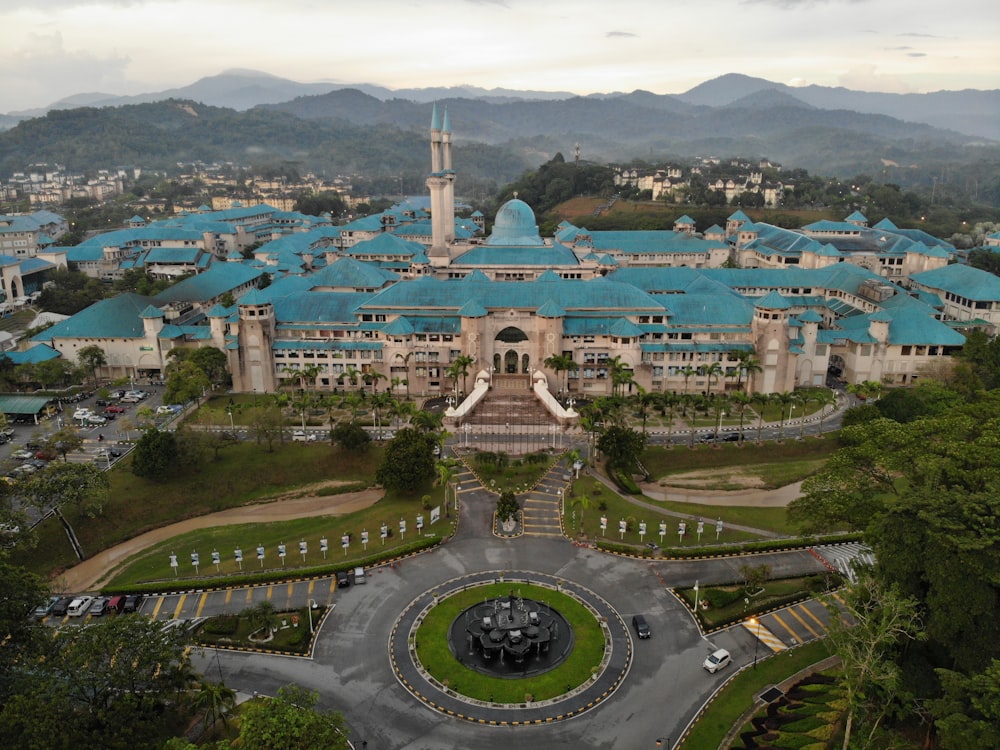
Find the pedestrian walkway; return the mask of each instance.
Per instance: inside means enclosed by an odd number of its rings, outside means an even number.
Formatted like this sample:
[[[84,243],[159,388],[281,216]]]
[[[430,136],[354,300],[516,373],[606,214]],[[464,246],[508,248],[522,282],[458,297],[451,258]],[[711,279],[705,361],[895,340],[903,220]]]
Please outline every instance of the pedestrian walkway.
[[[875,560],[873,551],[863,543],[848,543],[832,545],[824,545],[813,549],[813,554],[819,558],[831,571],[838,573],[853,583],[857,580],[857,566],[874,567]]]
[[[750,633],[762,643],[776,653],[786,649],[786,645],[765,627],[759,620],[748,620],[741,623]]]
[[[564,461],[558,461],[548,470],[535,487],[524,495],[522,502],[522,527],[526,536],[562,537],[561,514],[562,498],[568,484],[564,478],[568,471]]]

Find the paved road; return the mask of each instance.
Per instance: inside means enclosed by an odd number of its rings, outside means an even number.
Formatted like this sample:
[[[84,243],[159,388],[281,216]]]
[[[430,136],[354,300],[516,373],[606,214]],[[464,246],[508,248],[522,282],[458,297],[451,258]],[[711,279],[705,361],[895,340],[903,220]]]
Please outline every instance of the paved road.
[[[314,591],[336,606],[325,622],[312,659],[229,652],[207,653],[195,657],[197,667],[214,675],[219,671],[228,685],[246,693],[272,694],[282,685],[293,682],[321,693],[321,705],[344,712],[354,740],[368,742],[367,748],[507,748],[513,743],[550,748],[636,748],[653,746],[657,737],[677,737],[697,710],[729,673],[709,674],[700,668],[705,655],[719,646],[732,652],[737,666],[753,662],[757,635],[739,626],[703,639],[688,612],[667,590],[669,586],[726,582],[737,578],[740,559],[663,562],[635,560],[603,554],[559,538],[527,535],[509,540],[493,537],[490,522],[496,496],[465,484],[461,493],[461,522],[458,536],[446,545],[394,567],[372,570],[368,584],[336,592],[328,582],[314,582]],[[388,658],[389,634],[398,615],[417,597],[453,578],[480,571],[538,571],[586,586],[608,601],[627,623],[635,612],[645,613],[653,632],[652,639],[634,642],[634,659],[628,675],[613,697],[577,718],[535,727],[486,727],[442,716],[415,699],[397,682]],[[821,562],[805,551],[755,556],[753,561],[770,565],[774,577],[825,570]],[[237,591],[230,596],[230,605],[242,595]],[[161,606],[158,617],[170,608]],[[283,599],[289,592],[277,590]]]

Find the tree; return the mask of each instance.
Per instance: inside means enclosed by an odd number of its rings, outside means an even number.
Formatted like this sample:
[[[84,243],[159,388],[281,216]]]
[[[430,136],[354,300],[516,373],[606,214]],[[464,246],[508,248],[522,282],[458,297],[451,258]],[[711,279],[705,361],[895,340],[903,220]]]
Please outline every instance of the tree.
[[[855,718],[859,713],[870,727],[869,741],[883,718],[891,709],[901,690],[900,672],[895,660],[902,641],[922,638],[917,601],[902,595],[893,588],[884,586],[868,575],[863,575],[843,593],[848,617],[835,605],[828,605],[830,616],[828,635],[833,651],[841,658],[842,667],[838,676],[847,702],[847,716],[844,729],[843,750],[849,750]]]
[[[4,633],[4,643],[0,651],[0,706],[4,703],[15,687],[15,676],[19,667],[38,647],[39,639],[47,635],[45,628],[25,615],[45,599],[48,591],[41,579],[23,568],[11,565],[0,559],[0,632]]]
[[[225,353],[216,347],[207,346],[192,350],[187,359],[192,364],[204,373],[212,387],[218,387],[227,383],[230,379],[228,371],[228,363]]]
[[[411,428],[403,428],[386,446],[382,462],[376,472],[376,480],[387,489],[394,490],[409,494],[415,492],[433,478],[435,473],[433,450],[435,442],[431,434]]]
[[[284,419],[279,405],[269,406],[265,405],[251,408],[248,413],[248,423],[255,436],[257,444],[266,443],[268,452],[273,452],[275,440],[281,440],[284,430]]]
[[[210,729],[220,718],[228,729],[228,714],[234,711],[236,707],[236,691],[221,682],[202,681],[192,700],[192,704],[199,710],[204,712],[206,728]]]
[[[169,432],[159,430],[154,428],[146,430],[138,442],[133,453],[132,466],[132,472],[136,475],[157,482],[163,481],[175,471],[179,456],[175,435]]]
[[[517,514],[520,510],[520,506],[513,491],[508,489],[501,492],[497,501],[496,512],[498,521],[503,522],[508,522],[515,519]]]
[[[935,669],[942,686],[943,697],[928,702],[928,708],[936,718],[935,723],[943,750],[971,750],[975,748],[1000,748],[1000,660],[994,659],[983,672],[970,676],[948,669]]]
[[[786,406],[789,417],[791,413],[791,406],[795,401],[795,396],[792,392],[786,391],[780,393],[772,394],[773,399],[778,403],[780,408],[779,413],[779,429],[778,440],[781,441],[784,437],[784,431],[786,420]]]
[[[24,479],[19,486],[19,491],[28,504],[44,512],[57,505],[74,507],[78,514],[93,517],[101,513],[110,489],[110,484],[107,474],[91,463],[61,463],[53,462],[40,471]]]
[[[628,428],[613,425],[606,428],[597,442],[597,446],[607,457],[612,466],[623,471],[630,471],[638,465],[639,458],[646,446],[647,438],[645,434]]]
[[[98,383],[97,370],[101,367],[105,366],[107,361],[104,351],[98,345],[89,345],[80,349],[77,355],[79,366],[91,373],[94,387],[96,388]]]
[[[412,351],[406,354],[396,353],[396,358],[401,359],[403,362],[404,367],[406,371],[406,377],[404,380],[404,384],[406,388],[406,397],[408,401],[410,398],[409,386],[410,382],[409,363],[413,353]]]
[[[52,736],[63,735],[70,747],[91,746],[121,750],[131,747],[152,748],[160,746],[169,730],[168,706],[172,703],[178,674],[188,670],[187,635],[180,629],[142,617],[121,617],[102,620],[66,630],[47,638],[35,657],[20,664],[18,669],[25,678],[17,699],[8,703],[0,715],[3,722],[6,742],[18,747],[53,747],[38,741],[39,727],[48,728]],[[58,721],[58,729],[53,732],[52,721]]]
[[[72,425],[67,425],[56,432],[51,434],[46,441],[46,445],[50,450],[54,451],[62,456],[64,461],[67,461],[67,454],[77,449],[82,445],[83,441],[77,429]]]
[[[723,373],[721,366],[718,362],[711,362],[713,363],[701,365],[697,368],[698,374],[707,378],[707,386],[706,395],[710,396],[711,394],[713,379],[718,380]]]
[[[168,367],[166,385],[164,396],[165,403],[182,404],[195,400],[202,396],[211,384],[207,374],[188,358],[178,363],[173,363]]]
[[[551,355],[544,360],[543,365],[554,371],[558,378],[560,373],[567,373],[573,370],[577,370],[578,366],[575,362],[570,354],[565,353]],[[568,392],[568,384],[567,377],[564,376],[560,385],[560,390],[564,392]]]
[[[331,440],[345,450],[356,451],[361,451],[367,449],[371,441],[369,434],[364,428],[354,422],[343,422],[331,429]]]
[[[471,367],[476,360],[471,356],[465,354],[457,356],[448,369],[448,376],[453,378],[457,381],[458,376],[462,378],[463,393],[467,393],[467,377]]]
[[[318,747],[327,750],[344,750],[348,748],[343,717],[335,712],[317,711],[318,693],[290,685],[281,688],[274,698],[260,697],[246,703],[241,707],[240,735],[237,742],[241,750],[313,750]]]
[[[764,423],[764,411],[767,405],[772,402],[772,394],[758,393],[753,394],[751,398],[754,404],[759,406],[758,413],[758,418],[756,432],[756,442],[759,446],[761,442],[761,434]]]

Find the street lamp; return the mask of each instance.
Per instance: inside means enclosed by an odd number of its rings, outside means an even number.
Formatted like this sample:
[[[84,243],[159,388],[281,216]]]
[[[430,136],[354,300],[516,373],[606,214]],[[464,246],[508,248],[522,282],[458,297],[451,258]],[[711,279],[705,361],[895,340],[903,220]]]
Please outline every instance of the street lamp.
[[[669,750],[670,744],[670,738],[669,737],[665,738],[657,738],[655,745],[658,747],[664,747]]]
[[[760,639],[760,631],[761,623],[759,618],[751,617],[749,621],[751,624],[756,626],[756,634],[754,646],[754,653],[753,668],[756,670],[758,658],[758,646]]]

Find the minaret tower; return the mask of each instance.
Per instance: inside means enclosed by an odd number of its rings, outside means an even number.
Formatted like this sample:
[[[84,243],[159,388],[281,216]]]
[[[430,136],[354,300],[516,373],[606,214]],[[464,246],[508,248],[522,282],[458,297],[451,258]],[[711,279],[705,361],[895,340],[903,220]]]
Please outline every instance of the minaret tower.
[[[449,114],[445,107],[441,132],[442,142],[442,159],[443,175],[447,181],[444,199],[445,240],[448,244],[454,241],[455,220],[455,209],[454,186],[455,174],[452,164],[451,141],[451,130]]]
[[[444,167],[445,153],[450,166],[450,132],[446,142],[442,129],[439,114],[435,103],[433,109],[430,133],[431,149],[431,173],[428,177],[426,183],[430,193],[432,232],[432,244],[427,254],[433,266],[446,265],[449,258],[448,245],[448,237],[453,235],[454,221],[450,232],[446,222],[447,210],[445,206],[450,182]]]

